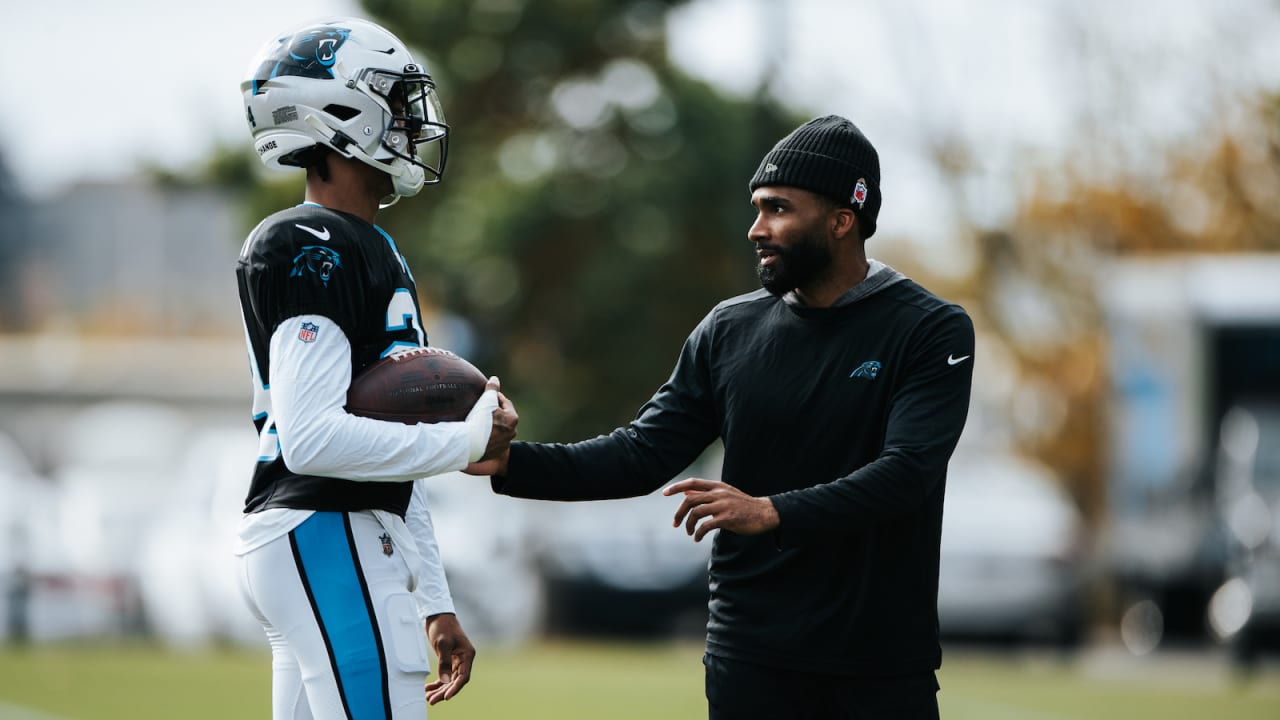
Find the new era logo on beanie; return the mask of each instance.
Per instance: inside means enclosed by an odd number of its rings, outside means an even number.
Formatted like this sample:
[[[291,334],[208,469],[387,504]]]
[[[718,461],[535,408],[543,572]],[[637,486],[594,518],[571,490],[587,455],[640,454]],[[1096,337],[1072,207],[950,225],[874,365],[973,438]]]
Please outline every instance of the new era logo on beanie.
[[[879,159],[876,150],[856,126],[844,117],[829,115],[814,119],[802,125],[778,142],[762,161],[748,187],[752,192],[760,186],[779,185],[798,187],[826,196],[841,204],[852,207],[858,218],[864,239],[876,231],[876,219],[881,204]]]

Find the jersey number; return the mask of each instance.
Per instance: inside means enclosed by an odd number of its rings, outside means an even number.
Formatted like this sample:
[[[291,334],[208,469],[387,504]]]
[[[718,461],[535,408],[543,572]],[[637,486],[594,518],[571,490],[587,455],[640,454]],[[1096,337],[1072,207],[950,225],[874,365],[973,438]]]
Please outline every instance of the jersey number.
[[[385,357],[399,348],[406,347],[420,347],[424,345],[424,338],[418,313],[418,309],[412,295],[408,289],[400,288],[395,291],[388,306],[386,318],[386,330],[389,332],[412,329],[417,339],[416,343],[401,341],[396,341],[392,343],[381,353],[380,357]]]

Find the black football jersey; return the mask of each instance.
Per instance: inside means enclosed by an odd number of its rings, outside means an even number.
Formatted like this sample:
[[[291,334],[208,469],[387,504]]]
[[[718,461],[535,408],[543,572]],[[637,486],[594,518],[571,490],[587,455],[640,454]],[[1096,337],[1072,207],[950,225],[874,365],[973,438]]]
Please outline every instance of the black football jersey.
[[[400,347],[425,345],[415,284],[407,264],[391,237],[378,227],[352,215],[308,203],[269,216],[248,236],[239,258],[237,272],[240,299],[255,384],[254,422],[263,440],[244,512],[278,507],[335,511],[382,509],[404,516],[412,493],[412,482],[361,482],[296,474],[287,468],[271,423],[269,353],[271,338],[284,321],[312,314],[328,318],[340,328],[351,346],[351,376]],[[286,328],[302,342],[313,340],[319,328],[312,322]]]

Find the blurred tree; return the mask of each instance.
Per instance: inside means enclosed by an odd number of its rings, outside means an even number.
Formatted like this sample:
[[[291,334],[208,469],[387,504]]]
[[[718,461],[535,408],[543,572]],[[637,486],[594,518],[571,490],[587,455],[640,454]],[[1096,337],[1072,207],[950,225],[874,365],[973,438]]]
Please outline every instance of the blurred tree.
[[[1152,173],[1148,167],[1122,168],[1110,178],[1099,178],[1077,162],[1041,179],[1025,197],[1018,221],[1051,230],[1061,236],[1065,230],[1102,252],[1118,255],[1181,252],[1280,252],[1280,112],[1280,93],[1243,100],[1211,126],[1203,129],[1198,142],[1172,144],[1164,149]]]
[[[1095,519],[1104,506],[1105,414],[1107,410],[1106,343],[1103,312],[1095,293],[1097,268],[1107,257],[1194,252],[1280,252],[1280,122],[1280,94],[1264,94],[1258,98],[1237,100],[1191,137],[1170,140],[1137,165],[1119,161],[1100,170],[1097,157],[1083,150],[1064,166],[1042,169],[1027,186],[1006,229],[973,232],[978,261],[969,292],[977,299],[978,311],[1012,357],[1022,391],[1010,397],[1009,417],[1013,419],[1018,444],[1061,471],[1085,511]],[[1017,428],[1019,416],[1033,414],[1035,421]]]
[[[32,309],[24,296],[22,276],[35,250],[30,245],[30,235],[27,200],[22,195],[9,169],[5,156],[0,152],[0,217],[5,217],[5,222],[0,228],[0,306],[5,310],[0,312],[0,332],[13,332],[29,329]]]
[[[380,220],[410,258],[424,302],[464,316],[474,324],[477,343],[472,359],[487,372],[498,374],[522,413],[522,437],[568,441],[606,432],[629,418],[669,374],[683,339],[718,300],[759,287],[745,234],[752,218],[746,184],[764,153],[800,120],[770,103],[728,98],[679,72],[666,57],[665,14],[679,2],[592,0],[480,0],[470,3],[365,1],[369,14],[427,57],[452,131],[446,181],[387,213]]]

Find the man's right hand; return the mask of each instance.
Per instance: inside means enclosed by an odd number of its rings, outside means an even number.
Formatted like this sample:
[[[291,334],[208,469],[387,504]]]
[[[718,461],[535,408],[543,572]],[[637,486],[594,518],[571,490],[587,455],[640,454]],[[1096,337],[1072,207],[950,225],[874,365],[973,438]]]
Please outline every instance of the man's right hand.
[[[518,414],[512,402],[500,390],[500,380],[495,376],[490,378],[485,389],[496,391],[498,400],[498,407],[492,413],[492,424],[488,443],[484,452],[479,460],[468,465],[464,471],[472,474],[483,475],[492,475],[499,467],[505,471],[510,444],[517,434]]]

